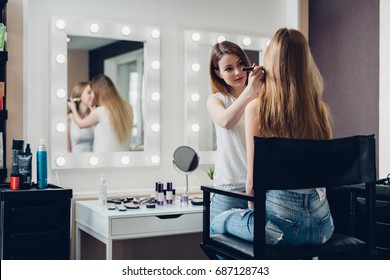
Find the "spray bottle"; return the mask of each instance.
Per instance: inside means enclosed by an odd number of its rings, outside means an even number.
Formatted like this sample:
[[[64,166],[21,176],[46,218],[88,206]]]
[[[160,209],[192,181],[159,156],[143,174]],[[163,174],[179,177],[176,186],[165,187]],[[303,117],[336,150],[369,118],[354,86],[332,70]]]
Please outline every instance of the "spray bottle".
[[[42,138],[41,137],[37,152],[37,186],[39,189],[43,189],[47,188],[48,184],[48,175],[47,157],[47,153],[44,139]]]

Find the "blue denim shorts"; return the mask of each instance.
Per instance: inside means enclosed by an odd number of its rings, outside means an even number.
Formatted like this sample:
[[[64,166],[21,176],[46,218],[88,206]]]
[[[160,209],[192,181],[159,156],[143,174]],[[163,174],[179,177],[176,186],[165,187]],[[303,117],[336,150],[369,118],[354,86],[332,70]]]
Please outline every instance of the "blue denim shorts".
[[[237,208],[244,209],[248,207],[247,202],[246,200],[243,200],[226,196],[217,194],[213,194],[211,198],[210,215],[210,221],[211,221],[219,214],[223,212],[228,210]],[[218,186],[227,189],[239,191],[245,193],[245,184],[239,184],[235,185],[228,185]]]
[[[294,192],[278,190],[267,191],[266,208],[266,243],[275,245],[286,246],[296,246],[308,244],[323,244],[330,238],[334,230],[333,220],[330,211],[328,202],[325,196],[322,200],[316,191],[307,195]],[[246,240],[253,241],[253,232],[254,210],[248,209],[233,209],[223,212],[214,219],[211,224],[211,234],[220,233],[228,233],[237,236]]]

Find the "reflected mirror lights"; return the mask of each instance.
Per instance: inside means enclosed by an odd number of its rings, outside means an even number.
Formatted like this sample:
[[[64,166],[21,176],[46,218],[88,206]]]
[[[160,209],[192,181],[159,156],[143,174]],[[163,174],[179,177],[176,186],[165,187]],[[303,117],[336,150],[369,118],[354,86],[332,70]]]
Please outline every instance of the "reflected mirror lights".
[[[52,18],[51,27],[50,76],[50,100],[51,110],[50,114],[51,120],[50,124],[51,138],[51,169],[102,168],[109,167],[158,165],[160,161],[160,57],[160,31],[157,27],[140,26],[115,22],[98,21],[78,18]],[[146,47],[144,57],[145,65],[151,65],[145,68],[146,119],[145,128],[145,146],[143,151],[139,151],[108,153],[67,153],[66,125],[67,103],[67,41],[68,35],[107,38],[120,40],[143,41]]]
[[[259,52],[259,61],[262,65],[262,56],[267,45],[269,38],[256,36],[240,35],[217,33],[188,30],[185,33],[185,93],[185,144],[191,147],[197,151],[200,157],[200,164],[212,164],[215,160],[215,153],[212,149],[208,150],[203,149],[200,142],[213,135],[211,118],[207,114],[206,101],[211,92],[208,70],[209,66],[208,64],[212,46],[217,43],[227,40],[234,42],[245,50],[254,50]],[[205,146],[212,146],[212,144],[208,144]]]

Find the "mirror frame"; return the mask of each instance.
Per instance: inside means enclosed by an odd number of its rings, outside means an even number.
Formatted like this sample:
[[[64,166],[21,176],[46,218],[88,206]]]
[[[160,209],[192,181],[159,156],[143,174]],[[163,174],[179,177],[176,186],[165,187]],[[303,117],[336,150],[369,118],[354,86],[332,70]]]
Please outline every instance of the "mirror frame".
[[[50,48],[50,136],[51,143],[50,158],[52,169],[106,168],[111,167],[154,166],[159,165],[160,161],[160,37],[160,28],[129,23],[94,20],[84,18],[52,17],[50,25],[51,29]],[[66,40],[68,34],[76,36],[109,38],[120,40],[144,41],[144,60],[146,119],[144,125],[145,130],[144,143],[144,151],[135,151],[108,153],[67,153],[66,125],[67,121],[67,98],[68,94],[67,83],[67,45]]]
[[[200,98],[208,98],[210,93],[199,92],[200,77],[199,72],[200,67],[205,67],[199,64],[200,58],[200,45],[206,45],[212,47],[215,43],[227,40],[234,42],[242,48],[246,50],[254,50],[259,51],[259,64],[262,65],[262,60],[265,50],[270,39],[269,37],[264,37],[244,35],[238,35],[221,32],[209,32],[190,30],[186,30],[184,35],[185,41],[185,66],[184,76],[185,96],[184,100],[185,114],[185,126],[184,130],[185,144],[196,150],[200,158],[200,164],[215,164],[215,151],[199,151],[199,141],[200,137],[199,132],[201,129],[199,122],[200,109]],[[206,65],[207,69],[210,65]]]

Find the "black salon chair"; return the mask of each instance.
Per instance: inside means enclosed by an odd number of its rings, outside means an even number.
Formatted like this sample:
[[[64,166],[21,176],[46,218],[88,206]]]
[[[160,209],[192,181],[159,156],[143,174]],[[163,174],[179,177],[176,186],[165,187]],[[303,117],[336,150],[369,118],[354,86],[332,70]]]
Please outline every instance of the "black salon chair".
[[[254,187],[254,196],[248,196],[236,191],[228,191],[216,187],[202,186],[204,203],[203,224],[203,239],[200,246],[210,259],[222,258],[227,259],[366,259],[373,258],[376,253],[375,244],[375,201],[376,191],[375,187],[376,175],[375,139],[373,135],[368,136],[357,136],[328,140],[309,140],[278,138],[261,138],[255,137],[254,173],[253,177]],[[337,224],[352,223],[350,229],[354,229],[352,216],[342,221],[337,221],[337,213],[334,213],[330,194],[328,197],[333,217],[335,221],[335,231],[330,239],[325,244],[293,247],[285,247],[265,244],[265,195],[267,190],[276,189],[294,189],[313,188],[313,186],[327,187],[327,194],[337,192],[341,194],[350,193],[349,198],[354,198],[358,195],[366,197],[367,224],[366,231],[366,237],[364,241],[353,236],[354,231],[339,233]],[[210,197],[212,193],[220,194],[248,200],[254,202],[254,239],[252,243],[234,236],[218,234],[210,237]],[[363,183],[366,188],[361,188]],[[352,208],[350,213],[354,213]]]

